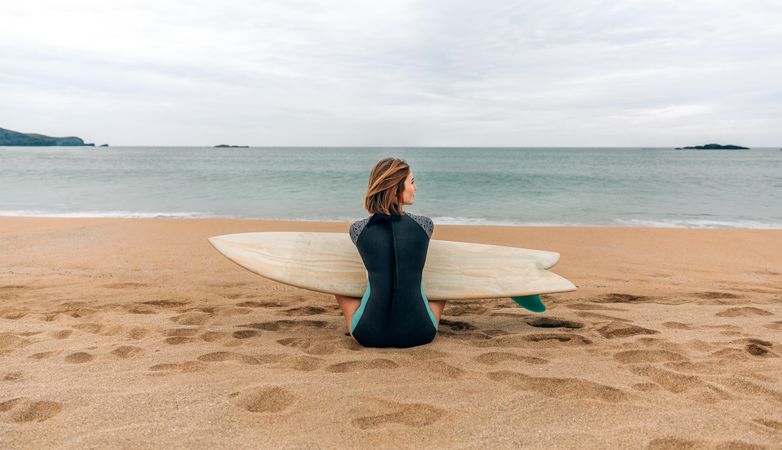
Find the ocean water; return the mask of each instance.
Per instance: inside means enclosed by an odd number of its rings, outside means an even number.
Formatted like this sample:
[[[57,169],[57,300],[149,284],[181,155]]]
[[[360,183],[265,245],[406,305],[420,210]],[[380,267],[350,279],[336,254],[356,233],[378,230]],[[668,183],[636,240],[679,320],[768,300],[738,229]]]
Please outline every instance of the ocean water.
[[[435,223],[566,226],[709,227],[782,228],[782,151],[776,148],[741,151],[708,151],[644,148],[272,148],[134,147],[0,147],[0,216],[213,217],[352,221],[367,215],[362,205],[370,170],[379,159],[390,156],[406,159],[413,169],[417,187],[415,203],[404,209],[431,217]]]

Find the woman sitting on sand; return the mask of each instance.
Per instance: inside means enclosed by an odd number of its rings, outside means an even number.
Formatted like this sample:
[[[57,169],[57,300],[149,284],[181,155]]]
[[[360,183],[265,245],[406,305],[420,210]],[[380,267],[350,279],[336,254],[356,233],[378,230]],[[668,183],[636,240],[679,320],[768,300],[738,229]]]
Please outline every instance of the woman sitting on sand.
[[[371,171],[364,206],[372,215],[351,224],[349,233],[360,254],[368,274],[367,287],[362,299],[339,296],[335,296],[344,315],[349,332],[359,344],[369,347],[410,347],[428,343],[434,340],[445,301],[428,301],[423,291],[422,275],[434,222],[430,218],[402,212],[403,205],[413,204],[416,188],[412,171],[404,160],[393,158],[385,158],[377,163]]]

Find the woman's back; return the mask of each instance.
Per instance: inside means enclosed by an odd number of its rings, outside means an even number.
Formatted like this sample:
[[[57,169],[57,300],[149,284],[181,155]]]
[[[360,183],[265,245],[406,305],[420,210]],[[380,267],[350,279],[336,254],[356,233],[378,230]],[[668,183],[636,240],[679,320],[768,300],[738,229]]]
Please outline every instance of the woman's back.
[[[422,289],[422,275],[434,222],[430,218],[407,213],[403,215],[376,214],[351,224],[350,235],[360,254],[368,274],[368,285],[359,307],[353,316],[351,323],[352,336],[362,345],[372,347],[409,347],[430,342],[434,339],[437,329],[437,322]]]

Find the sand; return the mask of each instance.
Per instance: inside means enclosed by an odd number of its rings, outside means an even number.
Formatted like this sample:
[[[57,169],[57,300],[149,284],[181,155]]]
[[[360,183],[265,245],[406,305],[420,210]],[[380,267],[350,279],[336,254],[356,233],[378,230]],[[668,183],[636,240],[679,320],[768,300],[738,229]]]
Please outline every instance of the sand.
[[[400,448],[782,448],[782,230],[486,227],[436,225],[433,239],[487,243],[559,251],[563,258],[553,270],[578,285],[576,292],[543,296],[549,311],[535,315],[502,298],[447,304],[436,341],[414,349],[367,349],[351,341],[333,296],[275,283],[239,268],[210,247],[206,237],[236,232],[295,230],[347,232],[349,223],[220,220],[0,218],[0,448],[136,448]]]

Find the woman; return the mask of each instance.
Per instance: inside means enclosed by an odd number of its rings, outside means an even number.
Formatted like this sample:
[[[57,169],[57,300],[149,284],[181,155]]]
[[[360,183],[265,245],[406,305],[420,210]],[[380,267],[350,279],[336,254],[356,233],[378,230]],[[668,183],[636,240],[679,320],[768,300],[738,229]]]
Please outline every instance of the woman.
[[[413,204],[416,188],[412,171],[404,160],[393,158],[385,158],[377,163],[371,171],[364,207],[373,215],[350,224],[350,235],[360,254],[368,274],[367,288],[361,299],[339,296],[335,296],[344,315],[349,332],[358,343],[368,347],[410,347],[429,343],[434,339],[445,301],[428,301],[423,291],[422,274],[433,227],[431,218],[403,212],[403,205]]]

